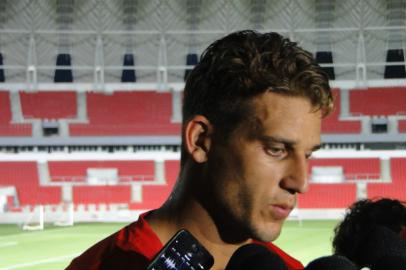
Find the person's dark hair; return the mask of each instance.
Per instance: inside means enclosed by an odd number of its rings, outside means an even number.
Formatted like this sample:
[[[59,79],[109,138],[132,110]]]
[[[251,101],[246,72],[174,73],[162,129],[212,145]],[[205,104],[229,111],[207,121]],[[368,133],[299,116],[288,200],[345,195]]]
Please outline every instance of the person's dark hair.
[[[351,206],[348,210],[343,221],[337,225],[334,231],[335,235],[333,239],[333,253],[335,254],[344,256],[360,266],[363,262],[363,246],[372,233],[377,227],[382,226],[387,228],[397,234],[402,230],[402,226],[406,226],[406,203],[394,199],[382,198],[384,199],[371,200],[367,199],[358,201]]]
[[[187,79],[184,92],[183,111],[183,128],[194,115],[203,115],[215,126],[215,132],[221,133],[223,137],[227,137],[246,117],[252,115],[249,104],[252,98],[267,91],[272,91],[291,96],[302,96],[308,98],[316,110],[321,110],[324,117],[331,111],[333,100],[327,76],[316,62],[311,54],[277,33],[260,33],[248,30],[233,33],[212,43],[203,53],[199,62],[191,72]]]

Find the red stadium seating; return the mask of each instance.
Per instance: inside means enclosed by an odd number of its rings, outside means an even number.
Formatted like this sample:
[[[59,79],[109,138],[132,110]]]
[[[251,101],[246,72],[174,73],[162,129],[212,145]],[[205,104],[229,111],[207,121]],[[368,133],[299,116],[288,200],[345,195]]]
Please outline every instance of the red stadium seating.
[[[406,120],[401,120],[398,122],[398,126],[399,132],[404,133],[406,133]]]
[[[368,189],[368,198],[385,197],[395,198],[401,200],[406,201],[406,158],[391,158],[391,169],[392,183],[386,183],[368,184],[367,191]]]
[[[176,181],[178,175],[179,169],[179,161],[165,161],[165,173],[166,183],[165,185],[153,186],[144,185],[142,189],[142,193],[143,201],[140,203],[131,203],[130,206],[131,209],[153,209],[158,207],[163,204],[168,197]]]
[[[361,90],[350,90],[350,112],[353,114],[358,114],[375,116],[384,115],[393,115],[402,114],[406,115],[406,88],[396,87],[392,88],[372,88]]]
[[[172,108],[171,93],[143,92],[115,92],[110,95],[98,93],[87,93],[87,108],[89,124],[70,124],[70,136],[111,136],[148,135],[178,135],[180,132],[180,123],[171,123]]]
[[[100,204],[123,203],[129,203],[131,200],[131,187],[128,185],[105,185],[101,186],[73,186],[73,204]]]
[[[323,159],[310,159],[309,174],[313,166],[339,166],[343,167],[344,172],[346,180],[370,180],[379,179],[380,175],[380,162],[379,158],[331,158],[327,159],[323,158]]]
[[[154,161],[127,161],[122,161],[49,161],[48,164],[51,181],[65,181],[69,182],[76,181],[84,181],[86,178],[87,168],[117,168],[119,177],[124,181],[129,180],[153,180],[154,176]]]
[[[311,208],[346,208],[352,204],[356,199],[356,185],[351,183],[347,183],[343,184],[309,184],[309,191],[306,193],[298,196],[298,208],[302,209]]]
[[[8,185],[15,186],[20,204],[23,205],[48,204],[58,204],[61,200],[61,187],[41,187],[39,183],[37,167],[37,163],[28,161],[26,162],[0,162],[0,185]]]
[[[335,104],[334,111],[330,115],[323,119],[322,124],[322,129],[321,129],[323,134],[342,133],[361,133],[361,125],[359,121],[342,121],[339,119],[340,113],[340,91],[337,89],[333,89],[333,95],[335,99],[334,104]]]
[[[20,92],[20,96],[21,104],[23,115],[25,119],[31,119],[35,118],[42,119],[53,119],[72,118],[76,118],[77,113],[76,102],[76,93],[72,91],[60,91],[56,92],[36,92],[34,93]]]
[[[94,205],[120,203],[129,205],[130,209],[150,209],[158,207],[167,199],[176,181],[179,170],[179,161],[165,161],[165,168],[166,184],[142,185],[142,202],[131,202],[131,185],[113,185],[91,186],[83,185],[73,186],[73,200],[75,204]],[[7,186],[11,185],[16,187],[17,192],[21,205],[50,204],[58,204],[61,200],[61,187],[40,186],[38,177],[37,164],[34,160],[23,162],[0,162],[0,185]],[[298,196],[298,207],[302,209],[333,208],[346,208],[356,200],[356,183],[338,183],[330,184],[310,183],[308,193]],[[49,167],[51,175],[70,173],[84,173],[88,166],[102,168],[114,166],[126,174],[153,174],[154,168],[153,161],[88,161],[84,162],[68,161],[49,161]],[[406,200],[406,158],[391,158],[391,165],[392,183],[367,183],[368,198],[382,197],[383,196]],[[340,165],[344,167],[345,171],[352,174],[379,173],[379,158],[365,158],[359,159],[351,158],[349,159],[317,159],[311,160],[310,167],[323,165],[330,166]]]
[[[298,197],[298,207],[302,209],[323,208],[346,208],[352,204],[356,199],[356,183],[336,183],[332,184],[310,183],[308,192]],[[330,158],[326,159],[310,159],[309,171],[310,173],[313,166],[342,166],[344,171],[345,177],[348,180],[369,180],[378,179],[380,174],[380,162],[379,158]]]
[[[9,91],[0,91],[0,136],[32,136],[32,128],[30,124],[15,124],[11,123],[12,119],[11,110]]]

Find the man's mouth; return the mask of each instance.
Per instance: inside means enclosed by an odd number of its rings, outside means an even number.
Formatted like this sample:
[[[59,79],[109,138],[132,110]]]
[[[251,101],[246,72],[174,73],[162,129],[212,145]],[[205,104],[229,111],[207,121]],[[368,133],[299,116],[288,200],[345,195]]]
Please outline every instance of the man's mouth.
[[[282,220],[287,218],[292,210],[294,208],[286,204],[271,204],[272,213],[274,217],[274,218]]]

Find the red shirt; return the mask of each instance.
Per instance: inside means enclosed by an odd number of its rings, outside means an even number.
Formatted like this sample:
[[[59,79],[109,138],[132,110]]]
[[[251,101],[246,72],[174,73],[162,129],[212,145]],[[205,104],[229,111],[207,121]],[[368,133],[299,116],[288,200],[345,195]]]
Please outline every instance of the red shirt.
[[[144,270],[157,253],[162,249],[163,245],[155,233],[144,218],[148,213],[141,214],[138,221],[134,222],[94,245],[72,261],[66,270],[105,270],[109,269],[120,270]],[[279,255],[286,264],[289,270],[303,270],[304,268],[302,264],[271,243],[267,243],[255,241],[255,243],[260,244],[265,246],[275,253]]]

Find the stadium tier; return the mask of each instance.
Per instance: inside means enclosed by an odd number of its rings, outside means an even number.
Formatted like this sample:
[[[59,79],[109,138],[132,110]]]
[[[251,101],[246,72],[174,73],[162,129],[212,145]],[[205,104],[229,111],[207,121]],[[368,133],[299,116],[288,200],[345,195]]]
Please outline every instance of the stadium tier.
[[[356,185],[353,183],[327,184],[314,184],[310,183],[309,186],[309,191],[303,195],[299,195],[297,205],[299,209],[310,209],[318,208],[322,209],[329,208],[333,208],[342,209],[346,208],[353,203],[356,199]]]
[[[161,206],[163,202],[167,199],[176,181],[178,175],[179,169],[179,161],[175,160],[165,161],[165,171],[166,185],[160,186],[144,185],[142,192],[142,196],[143,200],[140,202],[136,202],[130,203],[130,209],[136,210],[137,209],[153,209]]]
[[[178,135],[180,132],[180,123],[171,123],[172,109],[171,93],[145,92],[114,92],[113,94],[87,93],[87,109],[88,123],[84,124],[70,124],[70,136],[90,136],[123,135]]]
[[[169,194],[172,189],[178,173],[179,161],[167,161],[164,163],[165,171],[165,177],[164,181],[155,181],[154,162],[149,160],[143,161],[117,161],[49,161],[48,164],[50,178],[50,182],[40,184],[38,163],[33,161],[25,162],[0,162],[0,172],[2,176],[0,179],[0,186],[14,186],[17,192],[17,196],[19,203],[19,208],[29,205],[45,204],[50,205],[62,203],[62,190],[66,185],[70,185],[72,189],[72,200],[75,205],[85,205],[92,204],[97,205],[120,204],[125,204],[129,206],[133,209],[147,209],[159,206]],[[85,181],[87,169],[117,169],[119,173],[119,181],[117,183],[89,184]],[[131,183],[138,183],[142,183],[141,189],[134,192],[140,192],[135,195],[138,199],[134,199]],[[15,208],[13,200],[8,199],[10,208]],[[74,182],[75,179],[83,180]]]
[[[20,92],[20,99],[22,112],[24,119],[46,119],[50,120],[65,119],[72,119],[77,117],[76,92],[70,91],[60,91],[56,92]]]
[[[12,112],[11,107],[10,96],[10,92],[6,91],[0,91],[0,136],[31,136],[32,132],[31,124],[19,124],[13,123]]]
[[[325,158],[321,159],[311,159],[309,166],[309,176],[314,167],[341,167],[344,175],[344,183],[309,183],[309,192],[308,192],[298,197],[298,207],[301,209],[312,208],[345,208],[352,204],[357,198],[357,190],[356,181],[370,180],[377,181],[380,177],[380,158]]]
[[[359,121],[355,121],[341,120],[340,117],[340,92],[337,88],[333,90],[334,101],[335,107],[333,112],[322,121],[322,133],[326,134],[341,133],[361,133],[361,124]]]
[[[112,169],[117,170],[117,175],[121,182],[130,181],[152,181],[154,178],[154,161],[105,161],[107,160],[99,161],[93,161],[84,160],[80,161],[49,161],[48,164],[50,180],[54,182],[86,182],[87,170],[92,169]]]
[[[384,197],[388,197],[395,198],[401,200],[406,201],[406,158],[391,158],[391,169],[392,183],[374,183],[368,184],[367,189],[368,198]]]
[[[174,116],[174,111],[180,112],[180,108],[174,110],[172,92],[142,91],[116,91],[112,93],[97,93],[93,92],[79,93],[73,91],[31,92],[18,92],[0,91],[0,137],[17,136],[25,136],[42,137],[46,132],[34,134],[32,125],[35,120],[43,120],[40,129],[49,126],[43,121],[51,121],[58,127],[57,121],[66,119],[66,132],[59,135],[75,138],[97,136],[152,136],[179,135],[181,127],[179,116]],[[342,107],[341,93],[340,89],[334,89],[335,105],[334,111],[322,121],[322,134],[361,134],[362,116],[398,116],[398,132],[406,133],[406,90],[400,87],[395,88],[372,88],[360,90],[354,89],[348,91],[348,110],[344,115],[341,111]],[[58,137],[58,132],[52,135]]]
[[[101,186],[73,186],[73,200],[74,204],[108,204],[121,203],[126,204],[131,201],[131,187],[127,185],[105,185]]]
[[[61,202],[61,187],[41,186],[38,176],[37,162],[33,161],[27,161],[25,162],[0,162],[0,185],[7,186],[13,186],[16,188],[18,199],[20,206],[26,205],[47,204],[57,204]]]
[[[309,208],[345,208],[355,201],[357,189],[355,182],[351,183],[341,183],[327,184],[309,183],[309,192],[298,197],[298,206],[300,209]],[[406,200],[406,158],[391,158],[391,182],[385,183],[377,183],[369,182],[367,185],[367,198],[385,197],[389,197],[402,200]],[[379,174],[379,159],[374,158],[350,159],[319,159],[311,160],[311,166],[343,166],[345,171],[352,175],[358,175],[361,177],[355,177],[359,180],[371,180],[368,178],[362,179],[362,176],[366,176]],[[351,177],[350,180],[356,180]]]
[[[321,159],[311,159],[309,166],[309,173],[311,173],[313,167],[341,167],[345,176],[345,180],[349,181],[358,180],[374,180],[379,179],[380,175],[380,162],[379,158],[327,158]]]
[[[387,87],[383,88],[376,88],[360,89],[356,89],[349,91],[350,95],[350,110],[351,114],[356,115],[380,116],[399,115],[406,115],[406,91],[404,87],[400,87],[392,88]]]
[[[398,126],[399,132],[404,133],[406,133],[406,120],[400,120]]]
[[[72,200],[75,205],[95,205],[126,204],[131,210],[148,209],[157,207],[164,202],[172,189],[177,177],[179,166],[179,160],[168,160],[164,162],[165,180],[161,182],[153,180],[138,182],[140,189],[136,191],[135,199],[131,184],[125,183],[94,185],[90,185],[84,182],[71,185],[72,189]],[[0,186],[15,186],[20,206],[43,204],[53,205],[58,204],[62,201],[62,191],[64,184],[73,184],[70,182],[61,183],[54,180],[48,183],[41,183],[39,176],[39,164],[33,160],[23,162],[0,162]],[[357,199],[357,181],[345,181],[341,183],[309,183],[309,193],[299,196],[298,205],[299,209],[338,208],[345,208]],[[123,175],[150,175],[155,173],[153,161],[114,161],[49,161],[49,172],[51,180],[62,174],[67,175],[86,175],[86,168],[118,168]],[[372,198],[378,196],[386,196],[406,200],[406,158],[391,158],[391,169],[392,183],[381,183],[367,182],[367,197]],[[351,158],[341,159],[313,159],[309,168],[316,166],[342,166],[347,175],[358,175],[362,176],[379,174],[379,158]],[[361,176],[358,180],[365,180]]]

